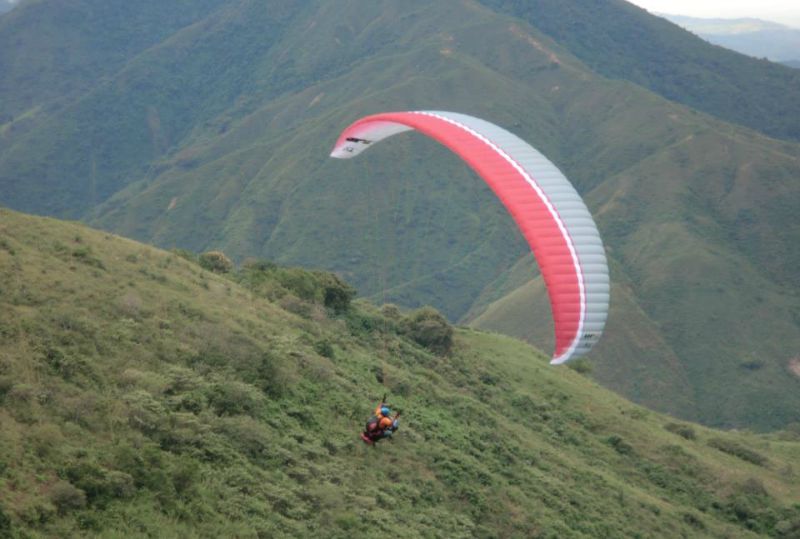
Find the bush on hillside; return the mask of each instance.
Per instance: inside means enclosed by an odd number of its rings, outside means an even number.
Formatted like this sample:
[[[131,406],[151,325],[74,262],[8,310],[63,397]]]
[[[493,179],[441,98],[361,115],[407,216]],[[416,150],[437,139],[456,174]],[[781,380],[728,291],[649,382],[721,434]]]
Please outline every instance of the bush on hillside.
[[[367,309],[360,308],[349,311],[345,319],[351,335],[366,336],[377,332],[381,332],[388,329],[386,319]]]
[[[207,398],[210,405],[218,415],[223,416],[246,415],[254,415],[261,404],[262,397],[260,392],[253,386],[246,383],[233,380],[223,381],[212,384],[207,392]]]
[[[386,318],[393,321],[399,321],[402,316],[400,309],[397,305],[389,303],[381,306],[380,310],[380,314]]]
[[[335,353],[334,349],[331,343],[328,339],[323,339],[316,342],[314,346],[315,350],[318,354],[322,356],[330,359],[334,359]]]
[[[179,248],[173,248],[170,252],[175,255],[186,260],[194,263],[198,263],[198,258],[196,254],[188,250]],[[132,254],[126,258],[129,262],[136,263],[137,259],[136,255]]]
[[[736,486],[722,507],[729,519],[741,523],[753,532],[766,535],[773,531],[780,517],[776,511],[775,502],[770,496],[760,479],[751,478],[740,485]],[[791,513],[787,512],[787,516],[791,516]]]
[[[309,301],[303,300],[292,294],[286,294],[277,301],[278,305],[286,311],[304,318],[311,318],[314,310],[314,305]]]
[[[234,266],[232,261],[221,251],[209,251],[200,255],[198,259],[200,266],[207,270],[220,274],[225,274],[230,272]]]
[[[11,536],[12,528],[12,524],[11,520],[7,515],[4,510],[2,506],[0,506],[0,534],[3,534],[3,536]]]
[[[708,441],[708,445],[714,448],[743,460],[759,466],[765,466],[768,461],[766,457],[759,453],[748,448],[741,444],[734,441],[721,438],[713,438]]]
[[[0,239],[0,249],[3,249],[7,251],[10,255],[14,256],[16,253],[12,246],[10,245],[8,241],[4,239]],[[0,523],[2,520],[2,513],[0,513]],[[2,524],[0,524],[0,531],[2,528]]]
[[[351,301],[356,297],[356,290],[336,275],[329,272],[308,270],[300,268],[280,267],[271,262],[255,260],[248,260],[243,266],[242,270],[237,276],[237,280],[254,292],[274,301],[283,299],[288,295],[292,295],[303,301],[321,305],[339,315],[349,311]],[[287,304],[292,306],[292,299],[287,299]]]
[[[779,439],[786,441],[800,441],[800,423],[796,422],[793,422],[786,425],[783,430],[776,431],[776,434]],[[0,395],[2,395],[2,389],[0,389]]]
[[[581,358],[567,362],[567,366],[574,371],[587,376],[591,375],[593,368],[592,364],[584,358]]]
[[[800,515],[795,515],[795,516],[776,522],[774,529],[778,537],[784,537],[788,538],[793,537],[800,537]],[[800,514],[800,508],[796,511]],[[2,530],[1,526],[0,530]]]
[[[72,255],[73,259],[90,266],[101,269],[105,269],[104,263],[93,254],[91,247],[87,246],[83,246],[73,250]]]
[[[334,313],[341,314],[349,310],[351,302],[356,294],[356,290],[351,286],[336,275],[332,273],[317,272],[317,276],[322,283],[323,295],[323,301],[326,308],[333,310]]]
[[[268,396],[272,398],[279,398],[287,394],[292,384],[291,370],[288,365],[282,357],[275,353],[269,351],[264,353],[259,357],[255,375],[252,383],[256,386]]]
[[[694,430],[690,425],[675,423],[668,423],[664,425],[664,429],[674,433],[688,440],[696,440],[696,434]]]
[[[71,484],[83,492],[88,503],[93,506],[104,506],[109,502],[115,499],[129,498],[136,492],[132,476],[123,472],[107,469],[93,462],[80,461],[71,463],[64,468],[64,473]]]
[[[432,307],[426,306],[412,312],[401,320],[401,332],[422,346],[439,355],[447,355],[452,348],[454,330],[442,314]]]
[[[611,435],[605,441],[616,450],[619,454],[626,455],[632,455],[634,451],[633,447],[628,443],[624,439],[618,435]]]
[[[76,509],[80,509],[86,505],[86,496],[84,492],[67,481],[57,481],[51,488],[49,494],[50,500],[61,515]]]
[[[242,269],[248,271],[252,271],[263,272],[273,270],[277,268],[277,264],[272,261],[254,258],[246,258],[242,264]]]

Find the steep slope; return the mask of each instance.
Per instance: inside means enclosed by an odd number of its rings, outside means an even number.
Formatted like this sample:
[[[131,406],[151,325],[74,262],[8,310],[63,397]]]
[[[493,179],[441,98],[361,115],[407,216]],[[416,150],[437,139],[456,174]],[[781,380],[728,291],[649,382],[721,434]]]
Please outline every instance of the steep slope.
[[[761,58],[767,58],[773,61],[784,63],[800,59],[800,29],[758,19],[708,19],[666,14],[660,14],[665,18],[698,35],[707,41],[750,56]]]
[[[729,50],[711,46],[700,38],[669,22],[623,0],[575,0],[567,3],[557,0],[480,0],[485,5],[522,18],[566,47],[593,69],[608,77],[626,80],[639,84],[665,97],[732,122],[753,128],[774,137],[800,140],[800,94],[796,90],[800,82],[800,73],[771,62],[749,58]]]
[[[0,125],[4,129],[23,130],[35,117],[48,117],[103,81],[104,77],[114,74],[135,56],[169,38],[176,32],[202,19],[222,4],[224,0],[175,1],[163,2],[140,0],[134,3],[114,0],[100,3],[87,0],[74,0],[69,2],[27,2],[0,20],[0,101]]]
[[[591,355],[590,371],[595,380],[639,403],[681,417],[693,417],[697,414],[698,404],[695,393],[698,382],[690,380],[678,354],[665,339],[657,321],[651,318],[636,302],[633,283],[622,274],[618,267],[612,267],[613,285],[609,318],[604,336]],[[502,277],[502,283],[490,283],[465,318],[470,326],[512,335],[548,350],[552,349],[554,339],[549,303],[543,281],[539,278],[530,279],[529,265],[533,262],[527,257],[516,264],[512,271]]]
[[[478,10],[457,19],[443,9],[438,19],[407,16],[419,26],[404,21],[405,33],[390,61],[366,59],[346,74],[265,106],[230,128],[222,141],[202,142],[184,151],[192,160],[186,167],[179,155],[158,178],[118,197],[102,209],[101,224],[167,245],[187,245],[197,250],[215,244],[240,257],[251,251],[284,262],[323,266],[343,272],[370,296],[410,306],[432,301],[454,319],[464,318],[476,298],[508,269],[526,249],[494,198],[454,157],[434,145],[412,137],[373,150],[355,163],[330,163],[325,156],[337,129],[359,114],[382,108],[456,108],[498,121],[543,148],[588,193],[614,258],[619,258],[617,283],[630,282],[610,321],[608,352],[598,348],[596,378],[633,398],[666,411],[727,426],[748,425],[775,428],[797,419],[797,379],[784,374],[800,343],[794,312],[800,307],[796,293],[798,228],[789,215],[800,201],[792,177],[800,167],[795,144],[775,142],[671,104],[629,84],[608,81],[590,74],[568,55],[521,25]],[[535,343],[548,346],[549,314],[543,309],[537,317],[528,304],[487,327],[527,338],[516,327],[537,328]],[[638,257],[623,257],[622,246],[674,238],[675,228],[659,227],[646,237],[640,228],[645,222],[691,224],[683,242],[673,242]],[[366,91],[358,86],[382,72],[365,98],[332,115],[329,110]],[[380,20],[371,20],[354,42],[366,50]],[[697,287],[727,291],[712,304],[696,295]],[[758,302],[771,307],[759,315],[760,324],[742,332]],[[195,233],[221,219],[226,229],[209,238]],[[710,260],[683,252],[692,243],[711,249]],[[453,32],[425,38],[430,24],[442,29],[455,24]],[[473,95],[494,95],[492,103],[475,104]],[[668,300],[672,292],[688,296],[684,302]],[[468,37],[477,33],[487,38],[480,46]],[[524,118],[510,116],[509,110],[526,110]],[[755,355],[764,368],[748,369]],[[705,313],[701,324],[696,315],[701,302]],[[708,262],[726,271],[707,272]],[[600,207],[615,199],[614,212]],[[718,320],[712,329],[704,316]],[[761,182],[774,177],[770,188]]]
[[[258,2],[208,2],[210,6],[224,5],[216,12],[200,3],[186,11],[181,2],[153,2],[162,8],[140,3],[120,2],[99,8],[98,20],[86,22],[94,28],[116,22],[126,30],[110,29],[108,38],[71,45],[68,35],[56,47],[67,47],[95,78],[75,82],[83,91],[72,96],[67,90],[64,102],[51,113],[43,114],[17,130],[18,119],[2,126],[6,147],[0,158],[0,187],[6,201],[21,209],[78,218],[127,184],[131,176],[138,177],[196,126],[206,122],[240,98],[242,91],[253,91],[260,73],[253,65],[280,35],[283,26],[302,2],[275,2],[268,11]],[[17,77],[29,82],[38,91],[52,92],[46,78],[31,76],[27,55],[48,60],[48,54],[11,48],[5,52],[11,65],[22,64],[20,75],[7,78],[9,86],[0,93],[27,97],[29,93],[17,91]],[[38,33],[28,26],[45,27],[49,21],[38,22],[26,4],[6,22],[9,30],[0,33],[11,42],[21,35],[39,45]],[[157,24],[137,40],[129,40],[126,33],[137,31],[125,15],[130,10],[159,20],[172,21],[171,25]],[[70,17],[44,2],[37,4],[55,25]],[[98,35],[79,26],[73,30],[80,37]],[[122,43],[133,48],[108,58]],[[48,74],[70,83],[75,77],[61,77],[58,71]],[[81,16],[95,11],[86,6],[75,11]],[[120,18],[109,21],[102,14],[107,10]],[[270,85],[271,92],[278,92],[276,85]],[[94,61],[102,66],[92,71]],[[73,72],[74,67],[68,64],[63,67]],[[109,70],[114,76],[101,78]],[[49,94],[37,98],[45,101]],[[61,69],[62,62],[53,61]]]
[[[527,249],[491,193],[458,160],[431,142],[408,134],[351,163],[332,163],[326,156],[339,129],[360,115],[385,109],[451,109],[492,120],[536,145],[574,180],[598,216],[615,268],[616,301],[606,345],[595,354],[597,379],[659,409],[725,426],[779,427],[797,418],[797,381],[786,369],[800,342],[797,208],[800,203],[798,144],[773,140],[670,102],[630,82],[601,77],[542,32],[516,18],[500,15],[477,2],[285,2],[269,4],[233,0],[129,60],[119,71],[51,115],[38,116],[23,132],[6,127],[0,161],[0,194],[5,205],[86,219],[107,229],[164,246],[202,250],[219,247],[238,260],[253,256],[335,270],[354,282],[365,295],[410,306],[432,303],[452,320],[470,321],[503,295],[491,287],[504,281]],[[504,310],[494,305],[492,327],[546,344],[547,315]],[[787,122],[798,84],[787,78],[781,98],[770,98]],[[642,32],[670,41],[649,18]],[[642,58],[618,57],[640,71]],[[521,325],[537,328],[536,335],[516,332]],[[713,47],[701,43],[699,61]],[[583,18],[585,5],[570,3]]]
[[[694,394],[695,412],[688,416],[720,426],[754,425],[773,428],[797,419],[798,379],[790,374],[789,364],[800,345],[797,261],[778,269],[774,260],[797,260],[793,244],[800,235],[795,221],[789,217],[800,204],[796,182],[797,147],[755,137],[723,125],[707,131],[703,120],[675,109],[661,109],[678,127],[674,143],[659,149],[627,170],[609,174],[606,181],[588,194],[613,257],[627,276],[638,304],[662,334],[670,354],[655,341],[656,351],[644,346],[638,360],[630,363],[618,356],[606,357],[599,348],[598,380],[621,390],[633,384],[639,386],[653,374],[671,371],[675,364],[665,359],[676,354],[683,366],[670,377],[672,387],[688,384],[678,395]],[[490,319],[475,320],[475,324],[521,337],[531,337],[518,331],[520,313],[518,299],[511,294],[506,302],[494,304]],[[633,307],[610,318],[609,324],[633,329],[647,320]],[[630,378],[642,356],[651,354],[664,359],[659,369]],[[642,342],[625,331],[615,334],[629,343]],[[625,287],[618,292],[626,305],[625,281],[620,274],[615,280]],[[646,402],[668,400],[647,392]],[[661,409],[678,411],[676,401]],[[532,326],[543,327],[542,316]],[[660,107],[648,107],[655,115]],[[634,399],[638,392],[625,392]],[[606,336],[614,341],[613,331]]]
[[[323,275],[258,265],[225,279],[179,256],[81,226],[0,210],[0,318],[0,530],[8,537],[72,536],[347,537],[601,536],[790,537],[800,529],[800,487],[796,477],[800,448],[797,433],[767,436],[723,432],[676,422],[624,401],[569,369],[548,367],[545,356],[510,338],[464,330],[457,331],[452,354],[437,357],[397,333],[397,315],[386,318],[364,303],[338,315],[301,293]],[[385,391],[404,413],[396,439],[369,450],[356,436],[375,399]]]

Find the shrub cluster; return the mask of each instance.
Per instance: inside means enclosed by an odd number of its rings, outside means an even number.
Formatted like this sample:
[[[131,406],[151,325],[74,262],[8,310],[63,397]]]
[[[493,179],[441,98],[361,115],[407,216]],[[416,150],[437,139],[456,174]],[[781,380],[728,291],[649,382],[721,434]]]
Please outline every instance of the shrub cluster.
[[[607,443],[616,450],[619,454],[626,455],[632,455],[634,451],[633,447],[628,443],[624,439],[618,435],[610,435],[606,440]]]
[[[664,425],[664,429],[668,431],[672,432],[688,440],[696,440],[696,435],[695,430],[690,425],[675,423],[669,423]]]
[[[232,261],[221,251],[209,251],[200,255],[198,259],[200,266],[207,270],[220,274],[225,274],[231,272],[234,266]]]
[[[432,307],[426,306],[412,312],[400,321],[400,332],[420,345],[439,355],[446,355],[452,350],[454,329],[442,314]]]
[[[352,300],[356,297],[356,290],[336,275],[330,272],[306,270],[301,268],[281,267],[267,261],[248,261],[237,276],[237,280],[255,293],[274,301],[279,301],[293,312],[306,316],[311,313],[311,309],[300,306],[297,300],[312,305],[321,305],[338,316],[350,310]]]
[[[708,441],[708,445],[721,451],[739,458],[743,460],[759,466],[765,466],[768,461],[766,457],[759,453],[748,448],[741,444],[734,441],[721,438],[713,438]]]

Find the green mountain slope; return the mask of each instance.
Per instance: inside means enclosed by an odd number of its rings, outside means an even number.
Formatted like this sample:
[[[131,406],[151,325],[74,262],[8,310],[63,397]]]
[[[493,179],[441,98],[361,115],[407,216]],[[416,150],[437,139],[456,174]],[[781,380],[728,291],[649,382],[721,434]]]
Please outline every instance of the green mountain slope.
[[[702,129],[653,154],[640,164],[615,176],[590,193],[611,253],[628,277],[629,286],[621,276],[616,279],[624,288],[615,292],[625,306],[631,289],[642,312],[634,308],[612,311],[607,338],[613,342],[619,337],[629,345],[641,340],[623,330],[611,331],[614,325],[638,330],[650,318],[667,346],[643,346],[638,359],[628,363],[618,355],[608,357],[599,349],[598,379],[646,402],[662,400],[656,392],[639,393],[626,388],[652,378],[643,374],[632,378],[627,374],[641,368],[658,380],[669,380],[673,393],[694,395],[695,418],[719,426],[734,426],[746,415],[746,424],[776,427],[797,419],[797,378],[791,375],[790,363],[798,348],[798,305],[796,263],[788,264],[785,272],[776,269],[775,261],[794,257],[793,240],[799,233],[789,216],[800,203],[793,178],[798,155],[795,148],[766,143],[743,142],[738,132],[717,130],[707,135]],[[475,324],[525,338],[533,337],[516,329],[522,314],[516,293],[494,304],[491,314],[477,319]],[[659,358],[660,370],[640,363],[644,354]],[[754,160],[768,159],[774,171],[754,170]],[[682,368],[669,374],[675,364],[666,358],[675,355],[681,359]],[[668,410],[681,413],[678,402],[670,402]],[[544,327],[541,314],[532,326]],[[715,172],[709,162],[722,165]],[[779,250],[766,253],[780,244]],[[674,390],[683,383],[683,391]]]
[[[23,130],[34,117],[46,117],[63,108],[73,99],[77,98],[121,69],[133,57],[169,38],[174,33],[202,19],[221,4],[223,0],[178,1],[164,2],[141,0],[134,2],[113,1],[100,3],[85,0],[67,2],[28,1],[0,21],[0,96],[0,125],[5,129]]]
[[[280,35],[282,22],[291,15],[293,6],[276,5],[276,9],[265,10],[256,2],[225,3],[224,8],[213,12],[199,4],[191,10],[183,10],[181,3],[160,3],[168,13],[146,5],[118,2],[119,6],[104,7],[117,14],[126,31],[134,31],[124,14],[131,9],[161,20],[173,21],[172,28],[155,25],[162,33],[144,33],[156,42],[111,58],[85,58],[82,48],[75,47],[75,56],[83,63],[96,62],[102,66],[92,74],[102,75],[105,70],[116,70],[113,77],[86,81],[92,85],[50,114],[45,114],[26,129],[15,130],[16,120],[3,126],[9,146],[1,158],[0,184],[6,199],[23,209],[72,217],[83,216],[95,205],[108,198],[184,137],[197,123],[201,124],[233,104],[240,92],[255,85],[252,61]],[[110,34],[81,46],[94,54],[128,42],[124,32],[110,30]],[[33,40],[36,34],[24,25],[9,20],[8,40],[20,33]],[[58,22],[67,16],[51,10],[46,2],[41,8]],[[203,21],[185,26],[178,24],[193,15]],[[29,9],[19,9],[19,18],[27,22]],[[26,58],[24,49],[19,55],[9,56],[10,60]],[[46,86],[40,78],[34,78],[35,88]],[[95,35],[77,27],[78,36]],[[92,26],[100,26],[108,22],[102,18]],[[181,17],[172,16],[171,10],[185,14]],[[43,158],[31,156],[32,148]],[[19,77],[32,78],[26,71]]]
[[[708,19],[666,14],[660,14],[665,18],[696,34],[710,42],[747,55],[760,58],[767,58],[775,62],[785,63],[797,60],[800,55],[800,29],[758,19],[745,18],[741,19]]]
[[[619,260],[619,282],[631,281],[625,308],[613,312],[608,335],[616,354],[597,351],[597,379],[657,408],[728,427],[743,424],[774,428],[798,419],[798,382],[785,371],[800,342],[795,313],[800,304],[793,290],[798,277],[795,264],[797,231],[789,209],[800,203],[792,177],[798,169],[796,144],[776,142],[713,120],[650,95],[637,87],[596,78],[556,47],[548,48],[516,23],[479,12],[451,35],[425,39],[407,26],[409,52],[391,57],[391,62],[368,61],[350,73],[265,106],[230,129],[222,141],[202,142],[185,151],[193,160],[188,168],[176,159],[154,181],[142,182],[101,208],[100,224],[166,245],[187,245],[197,250],[215,244],[240,257],[252,252],[284,262],[326,267],[343,272],[369,296],[408,305],[432,302],[454,319],[471,320],[472,302],[526,250],[492,195],[452,155],[428,142],[410,136],[374,149],[357,161],[336,164],[325,157],[337,130],[360,113],[394,105],[398,108],[457,108],[502,122],[544,149],[587,191],[614,259]],[[545,346],[549,314],[543,309],[537,317],[529,303],[488,327],[524,338],[516,327],[537,328],[536,344]],[[386,72],[375,95],[352,106],[353,112],[326,113],[382,69]],[[669,242],[685,221],[691,223],[685,241],[669,243],[642,256],[626,256],[623,249],[635,249],[657,238]],[[510,31],[517,56],[539,68],[521,77],[516,54],[502,55]],[[696,295],[696,287],[728,291],[713,303]],[[223,219],[226,228],[210,239],[196,233]],[[771,306],[759,315],[760,324],[744,331],[758,302]],[[711,249],[711,260],[683,251],[692,243]],[[473,95],[494,95],[495,102],[472,109]],[[742,366],[754,357],[766,366],[756,374]],[[481,33],[490,43],[479,47],[465,36]],[[526,110],[525,119],[513,118],[502,110]],[[684,302],[665,301],[674,293],[687,295]],[[761,180],[775,177],[772,188],[761,190]],[[426,66],[417,78],[407,77],[421,64]],[[652,235],[641,230],[645,222],[653,222]],[[726,270],[707,272],[708,262]],[[686,282],[687,271],[693,271],[696,280]],[[553,70],[550,55],[562,62]],[[701,302],[705,310],[701,319],[696,314]],[[719,320],[712,328],[706,316]]]
[[[549,367],[543,355],[512,338],[458,329],[452,354],[437,357],[399,334],[397,315],[358,303],[338,316],[306,293],[325,275],[256,265],[225,278],[176,255],[77,225],[0,210],[0,318],[0,529],[7,537],[137,537],[141,536],[258,537],[353,537],[597,536],[792,537],[800,528],[799,434],[763,435],[720,432],[674,421],[625,401],[569,369]],[[396,439],[370,450],[356,438],[364,417],[384,391],[404,414]]]
[[[800,95],[795,91],[800,83],[800,74],[784,66],[752,58],[718,47],[711,46],[700,38],[669,22],[623,0],[578,0],[567,2],[556,0],[480,0],[483,4],[524,19],[566,47],[593,69],[608,77],[630,81],[648,88],[665,97],[732,122],[747,126],[778,138],[800,140]]]
[[[682,417],[692,417],[698,408],[693,381],[689,379],[677,353],[664,338],[660,326],[638,304],[634,294],[634,285],[620,273],[617,267],[612,269],[615,285],[612,291],[609,320],[604,336],[592,354],[591,370],[593,379],[637,402]],[[471,326],[515,336],[549,350],[554,346],[553,330],[547,295],[542,278],[530,279],[528,266],[533,262],[527,257],[519,262],[509,274],[511,278],[501,283],[491,283],[465,317]]]
[[[605,344],[595,353],[597,379],[650,406],[715,425],[777,428],[798,419],[798,380],[786,370],[800,343],[797,207],[800,203],[798,144],[771,139],[669,101],[631,82],[605,79],[571,53],[577,46],[568,38],[559,43],[533,26],[474,2],[336,2],[281,2],[266,10],[259,1],[227,1],[202,19],[135,55],[108,77],[51,114],[36,115],[23,130],[10,123],[0,131],[0,196],[14,208],[86,219],[101,227],[165,247],[220,248],[239,261],[252,256],[338,271],[369,297],[413,307],[431,302],[451,319],[470,323],[492,303],[491,327],[547,346],[548,314],[517,299],[508,311],[501,297],[536,277],[533,269],[518,270],[526,246],[491,193],[454,156],[422,137],[406,135],[346,164],[326,158],[338,131],[360,115],[387,109],[450,109],[486,117],[534,143],[573,179],[597,216],[614,267],[615,301]],[[770,98],[785,113],[798,85],[788,78],[783,98]],[[644,25],[658,39],[669,37],[658,32],[661,22]],[[698,63],[714,47],[698,44]]]

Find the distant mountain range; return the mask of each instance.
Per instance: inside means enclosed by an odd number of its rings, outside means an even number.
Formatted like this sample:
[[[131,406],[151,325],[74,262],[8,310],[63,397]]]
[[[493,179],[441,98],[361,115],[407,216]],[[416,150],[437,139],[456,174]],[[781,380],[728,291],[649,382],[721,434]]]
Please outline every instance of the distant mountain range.
[[[12,2],[9,0],[0,0],[0,15],[9,11],[14,7],[15,3],[16,2]]]
[[[771,22],[752,18],[730,19],[709,19],[667,14],[659,14],[710,42],[753,57],[764,58],[796,67],[800,64],[800,29],[794,28]]]
[[[800,381],[789,367],[800,350],[800,185],[800,71],[727,51],[621,0],[374,1],[155,0],[42,0],[22,4],[0,24],[0,203],[24,211],[79,220],[166,248],[221,249],[238,261],[253,257],[337,271],[375,300],[415,307],[430,302],[454,320],[524,338],[546,348],[552,335],[542,287],[523,242],[500,204],[463,164],[433,142],[408,133],[352,162],[333,162],[327,155],[340,129],[362,114],[395,109],[444,109],[473,114],[504,126],[539,148],[573,180],[597,218],[612,266],[612,311],[605,337],[593,355],[595,379],[648,406],[713,425],[777,428],[800,419]]]

